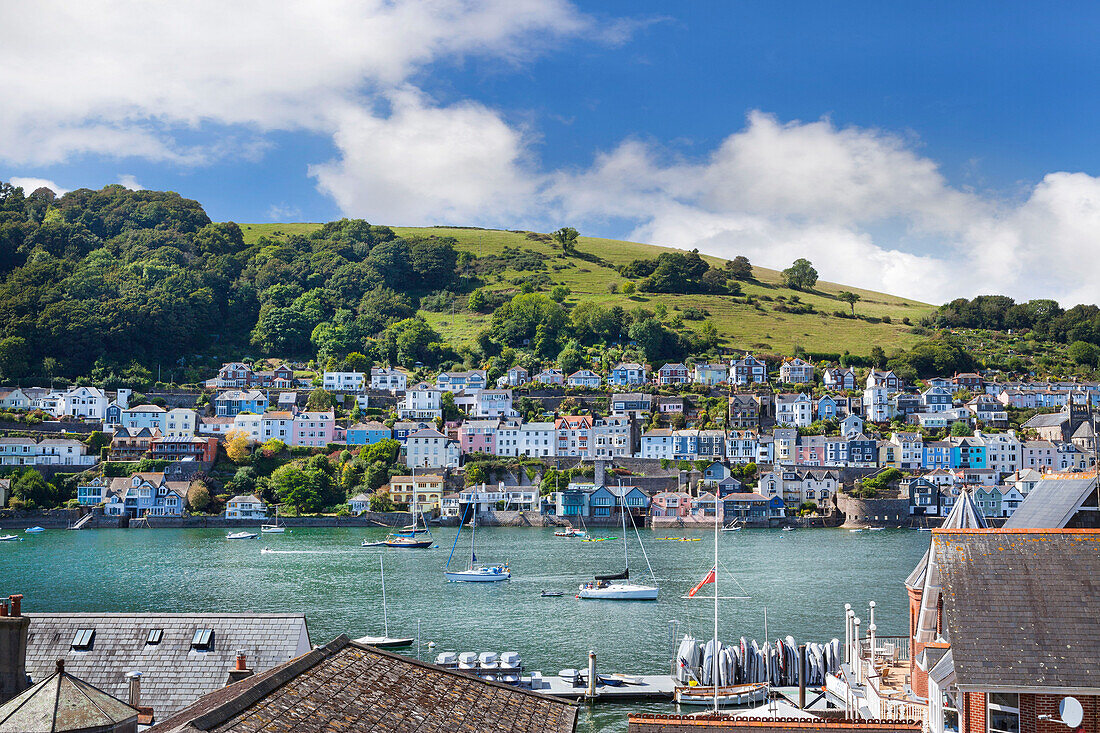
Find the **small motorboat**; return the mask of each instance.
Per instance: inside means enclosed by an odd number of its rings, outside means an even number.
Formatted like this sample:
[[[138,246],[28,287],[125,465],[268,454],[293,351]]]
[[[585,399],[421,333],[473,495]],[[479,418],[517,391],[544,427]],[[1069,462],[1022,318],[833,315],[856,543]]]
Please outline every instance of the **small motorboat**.
[[[0,536],[0,541],[21,541],[22,538],[16,535],[10,534],[8,535]]]
[[[794,531],[795,528],[791,526],[784,526],[783,528],[782,526],[782,531]]]
[[[486,566],[480,565],[471,565],[466,570],[458,571],[444,571],[445,580],[452,582],[495,582],[506,581],[510,579],[510,571],[507,564]]]
[[[851,533],[859,533],[865,531],[861,528],[857,528],[853,529],[849,529],[850,534]]]
[[[39,526],[36,526],[25,529],[25,533],[40,533],[45,531],[44,527]]]
[[[560,597],[564,595],[564,592],[560,591],[556,591],[542,590],[541,597]]]
[[[554,536],[557,537],[584,537],[588,535],[584,530],[578,530],[574,528],[570,528],[563,530],[555,531]]]
[[[887,528],[883,527],[872,527],[868,530],[873,532],[876,531],[883,531]]]
[[[227,541],[228,540],[257,539],[259,534],[243,531],[241,532],[231,533],[226,536]]]

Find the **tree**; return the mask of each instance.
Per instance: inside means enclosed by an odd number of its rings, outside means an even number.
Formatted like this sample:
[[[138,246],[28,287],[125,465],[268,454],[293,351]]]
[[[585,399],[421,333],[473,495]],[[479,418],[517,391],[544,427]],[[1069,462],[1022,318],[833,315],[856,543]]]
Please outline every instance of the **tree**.
[[[551,234],[555,241],[561,246],[564,253],[568,254],[574,252],[579,234],[576,229],[569,227],[564,227]]]
[[[388,491],[376,491],[370,495],[370,510],[376,512],[393,512],[396,508]]]
[[[813,267],[811,262],[803,257],[795,260],[792,266],[782,271],[783,280],[786,287],[797,290],[811,290],[818,280],[818,273]]]
[[[571,289],[564,285],[555,285],[550,292],[550,298],[556,302],[561,303],[572,293]]]
[[[344,359],[344,366],[346,370],[368,373],[372,365],[371,360],[363,354],[358,352],[350,352]]]
[[[48,508],[54,504],[54,491],[37,470],[29,469],[22,474],[12,485],[12,495],[23,502],[27,508]]]
[[[207,507],[212,499],[209,490],[203,481],[197,480],[191,483],[187,491],[186,500],[190,511],[197,512],[201,511]]]
[[[732,260],[727,262],[725,267],[729,272],[731,276],[738,280],[748,280],[753,278],[753,270],[750,261],[744,256],[738,255]]]
[[[886,355],[881,346],[876,345],[872,347],[870,354],[870,358],[875,368],[881,369],[886,367],[888,362],[887,363]]]
[[[453,393],[449,391],[444,391],[441,396],[441,410],[444,421],[455,421],[460,420],[463,414],[456,404]]]
[[[1076,341],[1067,346],[1067,354],[1074,363],[1085,366],[1096,366],[1098,357],[1100,357],[1100,348],[1093,344],[1082,341]]]
[[[0,340],[0,375],[9,380],[20,379],[28,372],[28,350],[26,341],[23,337],[10,336]]]
[[[291,463],[277,468],[271,475],[271,486],[280,501],[294,506],[299,514],[306,512],[316,512],[323,508],[323,497],[309,474],[296,464]]]
[[[335,398],[332,393],[322,388],[317,388],[312,390],[307,400],[306,407],[306,411],[313,412],[324,412],[332,409],[335,405]]]
[[[467,300],[467,306],[470,310],[478,312],[486,312],[491,308],[491,304],[486,292],[483,288],[476,288],[469,296]]]
[[[88,437],[85,442],[87,446],[89,454],[99,455],[103,447],[110,446],[112,441],[111,437],[101,431],[94,431],[88,435]]]
[[[861,296],[853,292],[844,290],[837,294],[837,298],[842,301],[847,302],[850,306],[852,315],[854,315],[854,310],[855,304],[861,300]]]
[[[226,433],[224,440],[226,453],[229,458],[235,463],[240,464],[246,460],[250,454],[250,440],[248,434],[242,430],[233,430]]]
[[[559,353],[559,363],[562,370],[567,376],[585,367],[586,361],[583,354],[575,343],[572,343]]]
[[[634,283],[630,281],[628,281],[622,285],[621,292],[625,295],[632,295],[636,292],[636,287]]]
[[[952,423],[950,433],[951,436],[956,437],[968,437],[973,435],[973,430],[966,421],[957,421]]]

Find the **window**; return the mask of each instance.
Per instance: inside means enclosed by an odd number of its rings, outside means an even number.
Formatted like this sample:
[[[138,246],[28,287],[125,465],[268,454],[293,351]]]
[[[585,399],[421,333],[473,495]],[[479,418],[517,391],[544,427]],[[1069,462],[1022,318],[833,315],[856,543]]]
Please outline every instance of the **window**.
[[[94,639],[95,629],[79,629],[76,633],[71,643],[71,649],[76,650],[90,650]]]
[[[987,700],[987,730],[991,733],[1020,733],[1020,719],[1018,695],[1014,693],[989,693]]]
[[[146,645],[156,645],[160,643],[162,639],[163,633],[163,629],[151,629],[148,633],[146,641]]]
[[[214,647],[214,633],[212,629],[197,629],[194,633],[191,644],[191,648],[197,651],[212,651]]]

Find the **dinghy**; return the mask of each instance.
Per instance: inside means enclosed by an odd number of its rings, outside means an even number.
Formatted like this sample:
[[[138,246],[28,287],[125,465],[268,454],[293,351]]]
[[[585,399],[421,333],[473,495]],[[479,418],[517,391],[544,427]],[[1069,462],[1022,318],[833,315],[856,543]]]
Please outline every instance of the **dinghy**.
[[[8,535],[0,536],[0,541],[21,541],[21,538],[16,535]]]

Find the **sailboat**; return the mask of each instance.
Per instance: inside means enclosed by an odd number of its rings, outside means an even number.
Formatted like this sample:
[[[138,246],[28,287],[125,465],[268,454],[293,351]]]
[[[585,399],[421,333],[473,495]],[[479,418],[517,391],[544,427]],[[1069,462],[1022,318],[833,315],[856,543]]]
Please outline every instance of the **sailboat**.
[[[450,571],[449,566],[461,532],[461,527],[465,520],[465,514],[457,534],[447,564],[444,569],[445,580],[453,582],[498,582],[510,579],[510,571],[507,564],[499,565],[483,565],[478,563],[475,550],[476,526],[476,518],[477,512],[475,503],[471,527],[471,558],[465,570]]]
[[[388,615],[386,597],[383,558],[380,553],[379,557],[382,588],[383,611],[384,619],[384,636],[380,637],[368,636],[361,637],[354,640],[355,642],[380,648],[401,648],[411,646],[414,640],[411,638],[393,638],[388,636]]]
[[[718,509],[716,505],[714,532],[714,564],[712,569],[684,598],[693,598],[704,585],[712,584],[714,592],[714,637],[707,645],[703,664],[710,667],[710,674],[713,684],[702,686],[677,686],[674,692],[674,700],[681,705],[713,705],[713,712],[717,714],[721,706],[741,706],[763,701],[768,697],[768,686],[765,682],[736,685],[720,684],[731,677],[724,659],[730,654],[718,641],[718,569],[718,538],[721,525]]]
[[[280,524],[278,519],[279,505],[277,503],[275,509],[275,521],[272,525],[266,523],[261,525],[261,533],[267,534],[278,533],[285,533],[286,529],[285,525]]]
[[[419,519],[423,519],[423,515],[414,513],[413,518],[413,524],[398,531],[389,534],[382,543],[385,547],[412,549],[425,549],[434,546],[434,539],[425,520],[423,529],[419,529]],[[426,533],[427,537],[423,537]]]
[[[657,601],[659,587],[629,582],[629,560],[627,548],[627,541],[625,493],[620,485],[619,490],[623,524],[624,558],[624,570],[616,574],[595,576],[594,581],[580,585],[577,595],[578,599]],[[652,567],[650,573],[652,577]]]

